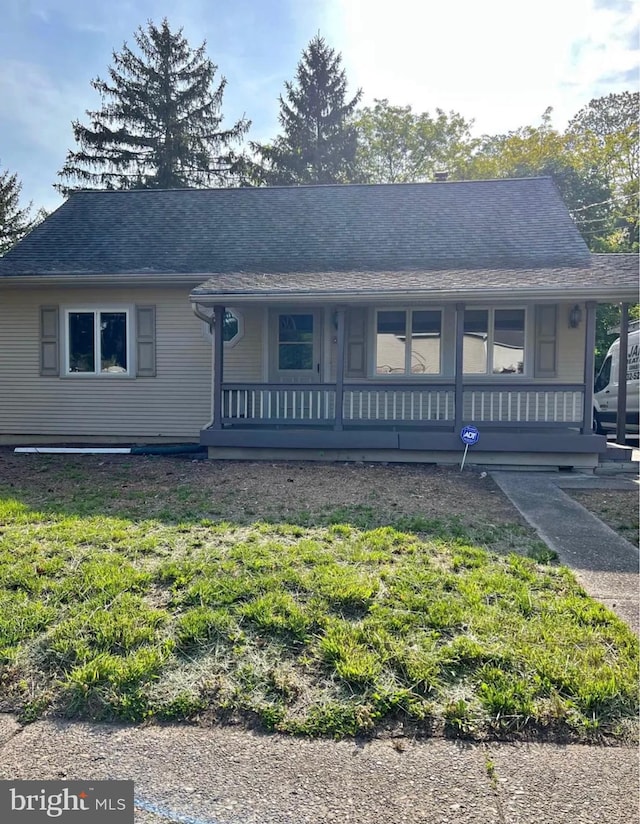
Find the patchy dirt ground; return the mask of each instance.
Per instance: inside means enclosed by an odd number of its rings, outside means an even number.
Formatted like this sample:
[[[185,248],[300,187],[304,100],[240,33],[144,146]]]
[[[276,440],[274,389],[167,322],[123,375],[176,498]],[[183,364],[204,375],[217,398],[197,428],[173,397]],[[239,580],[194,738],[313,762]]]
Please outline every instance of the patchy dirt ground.
[[[588,510],[634,545],[639,546],[639,514],[638,493],[634,491],[614,490],[571,490],[565,489],[564,491]]]
[[[308,521],[357,517],[362,523],[396,522],[399,518],[456,519],[466,526],[514,524],[531,533],[521,516],[487,474],[469,467],[462,473],[456,468],[400,464],[326,464],[305,462],[279,463],[193,460],[193,456],[51,455],[17,454],[7,447],[0,449],[0,485],[19,491],[19,497],[28,505],[73,511],[90,509],[112,514],[123,507],[123,498],[129,516],[170,518],[205,512],[212,518],[244,523],[262,519]],[[632,543],[638,545],[638,495],[633,491],[593,490],[566,490],[575,499]]]
[[[460,473],[457,469],[428,466],[400,465],[238,462],[195,460],[190,456],[161,457],[98,455],[72,456],[16,454],[6,447],[0,450],[0,482],[19,489],[30,505],[70,504],[90,500],[112,514],[116,500],[122,501],[123,492],[130,506],[137,501],[147,517],[161,517],[169,499],[188,505],[190,500],[200,512],[205,505],[212,517],[236,521],[283,517],[326,516],[346,509],[370,516],[377,521],[405,516],[446,519],[454,517],[469,525],[478,522],[524,524],[523,519],[488,475],[470,469]]]

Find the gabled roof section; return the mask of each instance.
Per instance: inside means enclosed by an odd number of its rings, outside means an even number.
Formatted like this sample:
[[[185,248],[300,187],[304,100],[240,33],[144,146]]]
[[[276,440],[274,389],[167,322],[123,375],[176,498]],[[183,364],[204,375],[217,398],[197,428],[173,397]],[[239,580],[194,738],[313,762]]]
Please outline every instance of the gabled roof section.
[[[229,272],[270,273],[340,271],[428,270],[577,265],[589,258],[589,252],[550,178],[411,184],[314,186],[201,190],[149,190],[89,192],[76,193],[0,260],[0,275],[93,275],[213,274]]]

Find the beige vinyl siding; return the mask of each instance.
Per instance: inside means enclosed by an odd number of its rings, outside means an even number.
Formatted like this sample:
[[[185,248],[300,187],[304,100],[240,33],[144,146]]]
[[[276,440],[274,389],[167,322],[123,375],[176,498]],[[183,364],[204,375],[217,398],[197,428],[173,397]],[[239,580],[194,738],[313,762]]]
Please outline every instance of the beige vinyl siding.
[[[223,378],[225,382],[242,383],[261,383],[263,376],[263,332],[264,312],[261,306],[244,306],[236,310],[242,314],[244,322],[244,335],[233,347],[225,346],[224,357]]]
[[[193,314],[189,301],[189,287],[178,288],[78,289],[13,289],[0,291],[0,388],[0,435],[42,435],[80,440],[85,436],[139,440],[158,437],[197,441],[200,429],[211,419],[211,346],[202,333],[201,323]],[[45,305],[92,307],[137,304],[156,306],[156,334],[157,376],[144,378],[92,376],[41,377],[39,373],[39,307]],[[64,351],[61,340],[61,376],[64,370]]]
[[[577,328],[570,328],[568,321],[569,313],[575,302],[558,304],[557,329],[557,373],[555,381],[562,383],[581,383],[584,379],[585,333],[586,325],[586,308],[584,304],[578,304],[582,310],[582,321]]]

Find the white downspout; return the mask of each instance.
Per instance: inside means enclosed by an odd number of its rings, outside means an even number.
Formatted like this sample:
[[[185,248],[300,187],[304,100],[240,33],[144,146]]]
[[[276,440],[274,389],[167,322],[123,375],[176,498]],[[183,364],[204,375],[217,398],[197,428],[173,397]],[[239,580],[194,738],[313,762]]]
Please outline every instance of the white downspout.
[[[195,316],[206,323],[209,327],[212,336],[211,359],[211,396],[210,400],[211,418],[204,428],[209,428],[214,424],[213,409],[214,378],[213,374],[214,366],[214,356],[213,352],[215,344],[215,337],[213,333],[214,321],[214,316],[204,313],[197,302],[192,302],[191,305]]]

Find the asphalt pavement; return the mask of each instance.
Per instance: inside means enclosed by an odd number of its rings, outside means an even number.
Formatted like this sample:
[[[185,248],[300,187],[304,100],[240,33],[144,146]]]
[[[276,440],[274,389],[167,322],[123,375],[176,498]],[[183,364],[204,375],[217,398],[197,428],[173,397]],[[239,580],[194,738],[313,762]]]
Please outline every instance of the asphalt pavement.
[[[638,753],[634,747],[563,746],[547,744],[474,744],[438,739],[417,742],[402,738],[367,742],[310,740],[274,735],[261,735],[230,727],[199,728],[180,725],[138,727],[41,720],[22,729],[11,716],[0,716],[0,778],[85,780],[134,779],[138,824],[343,824],[631,824],[638,820]]]

